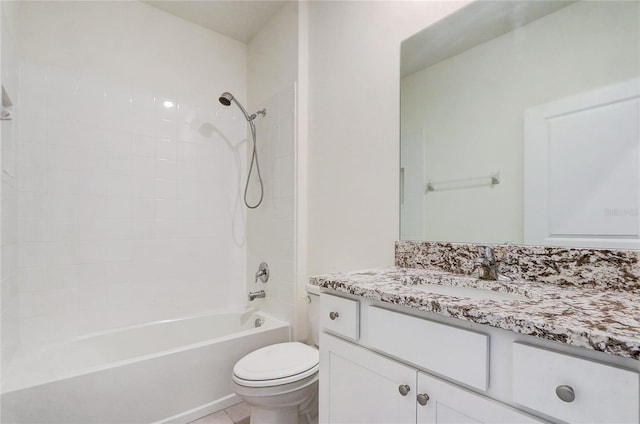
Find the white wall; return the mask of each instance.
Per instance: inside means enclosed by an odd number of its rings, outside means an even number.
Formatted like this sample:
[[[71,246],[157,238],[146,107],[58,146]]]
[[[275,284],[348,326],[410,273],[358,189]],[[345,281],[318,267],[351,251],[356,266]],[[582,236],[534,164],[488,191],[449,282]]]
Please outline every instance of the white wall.
[[[248,93],[250,110],[263,108],[262,103],[278,92],[288,88],[293,82],[297,81],[298,74],[297,70],[298,54],[298,3],[291,1],[285,3],[253,38],[248,45]]]
[[[252,302],[263,310],[294,324],[295,223],[296,151],[296,89],[298,58],[298,3],[288,1],[249,43],[248,58],[249,112],[267,108],[267,116],[256,118],[258,156],[264,184],[264,201],[258,208],[247,211],[248,242],[247,291],[266,290],[266,297]],[[254,276],[259,264],[264,261],[268,263],[271,275],[268,283],[255,282]],[[250,186],[250,203],[255,203],[259,192],[256,173],[254,169]]]
[[[327,272],[388,265],[393,264],[394,242],[399,237],[398,174],[400,125],[399,121],[400,41],[462,6],[466,2],[398,1],[363,2],[353,1],[320,1],[309,3],[309,52],[308,119],[309,200],[308,271],[310,275]]]
[[[103,329],[219,309],[243,308],[246,250],[245,214],[241,204],[240,180],[245,168],[246,128],[240,110],[222,107],[216,99],[224,90],[246,97],[246,46],[138,2],[19,3],[19,52],[23,57],[21,70],[20,199],[20,330],[24,346]],[[170,99],[179,107],[164,108],[163,102]]]
[[[232,92],[240,98],[246,98],[246,45],[175,17],[165,12],[136,1],[116,2],[105,1],[87,2],[57,2],[20,2],[20,15],[19,52],[21,56],[107,80],[118,81],[142,91],[153,92],[160,91],[169,98],[186,97],[186,101],[202,104],[218,104],[217,99],[222,90]]]
[[[470,189],[433,192],[425,195],[424,223],[427,240],[504,243],[508,241],[523,242],[523,159],[524,110],[533,106],[637,76],[640,70],[639,29],[639,7],[637,2],[578,2],[518,29],[404,78],[402,87],[403,135],[424,131],[426,179],[445,180],[481,176],[499,170],[502,182],[493,188],[485,187]],[[484,225],[459,225],[476,222]]]
[[[19,111],[18,80],[19,64],[15,49],[15,4],[3,1],[0,5],[1,51],[1,65],[0,80],[13,104],[14,121],[1,121],[0,128],[2,175],[0,209],[1,220],[0,227],[1,272],[0,309],[1,335],[0,339],[1,349],[0,353],[1,359],[0,375],[4,375],[8,365],[19,344],[19,290],[18,245],[18,177],[16,165],[17,155],[17,129],[18,120],[16,110]]]

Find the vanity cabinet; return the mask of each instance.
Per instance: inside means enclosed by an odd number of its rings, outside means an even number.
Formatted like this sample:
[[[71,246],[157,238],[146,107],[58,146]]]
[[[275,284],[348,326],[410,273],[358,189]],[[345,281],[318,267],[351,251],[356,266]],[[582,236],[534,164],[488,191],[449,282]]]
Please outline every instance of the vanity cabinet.
[[[359,320],[360,312],[359,310],[360,302],[355,300],[329,295],[324,295],[320,297],[320,304],[319,308],[320,316],[320,325],[322,329],[353,340],[358,340],[359,336]]]
[[[368,316],[366,333],[368,346],[408,362],[476,389],[486,391],[488,387],[488,371],[489,341],[488,335],[398,313],[370,305],[367,309]]]
[[[416,424],[416,369],[377,354],[369,350],[323,332],[320,339],[321,357],[320,382],[322,394],[320,398],[321,423],[362,424]],[[406,395],[400,393],[406,388]]]
[[[483,423],[614,423],[637,424],[639,420],[640,375],[634,370],[550,350],[545,346],[534,346],[530,337],[488,327],[461,323],[457,325],[381,308],[370,300],[348,298],[322,293],[320,329],[320,423],[328,424]]]
[[[521,343],[513,343],[513,399],[515,403],[541,412],[566,422],[585,423],[639,423],[639,378],[636,372],[558,353]]]
[[[497,402],[451,384],[404,364],[357,345],[325,333],[321,337],[322,366],[321,371],[321,423],[342,424],[383,424],[504,423],[539,423],[543,422]]]
[[[417,424],[449,424],[453,423],[460,424],[470,424],[485,423],[490,424],[543,423],[544,421],[535,418],[491,399],[471,392],[422,372],[418,372],[418,387],[417,392],[423,396],[427,395],[428,399],[426,405],[419,404],[417,408]],[[417,400],[424,402],[425,397]]]

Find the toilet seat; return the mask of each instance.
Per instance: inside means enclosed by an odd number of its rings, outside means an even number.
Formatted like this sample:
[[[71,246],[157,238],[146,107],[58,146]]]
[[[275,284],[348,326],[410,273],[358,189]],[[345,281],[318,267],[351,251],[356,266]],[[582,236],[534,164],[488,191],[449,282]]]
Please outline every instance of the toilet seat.
[[[305,379],[317,373],[319,368],[319,352],[315,349],[300,342],[287,342],[264,347],[248,354],[237,362],[233,369],[233,380],[236,384],[247,387],[265,387],[288,384]]]

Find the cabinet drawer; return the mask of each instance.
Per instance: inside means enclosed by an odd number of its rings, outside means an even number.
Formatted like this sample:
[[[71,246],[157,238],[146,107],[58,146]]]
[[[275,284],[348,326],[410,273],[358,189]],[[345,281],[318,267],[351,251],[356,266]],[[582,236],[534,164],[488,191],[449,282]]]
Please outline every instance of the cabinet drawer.
[[[330,332],[355,340],[359,339],[359,303],[358,301],[321,293],[320,300],[320,324],[323,329]]]
[[[374,348],[412,363],[422,368],[458,381],[476,389],[487,390],[488,384],[488,336],[470,331],[434,322],[424,319],[370,306],[368,312],[367,336],[370,345]]]
[[[639,423],[639,374],[635,372],[518,343],[513,344],[513,401],[519,404],[569,423]],[[562,400],[561,395],[567,400]]]

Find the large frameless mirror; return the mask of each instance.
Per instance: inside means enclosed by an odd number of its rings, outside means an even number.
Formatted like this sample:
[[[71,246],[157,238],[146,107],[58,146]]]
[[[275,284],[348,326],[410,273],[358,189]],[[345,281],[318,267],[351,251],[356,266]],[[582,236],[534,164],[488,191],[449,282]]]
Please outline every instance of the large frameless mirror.
[[[401,240],[419,240],[622,248],[640,248],[640,139],[639,135],[640,3],[635,1],[483,1],[473,3],[401,43],[401,151],[400,180]]]

